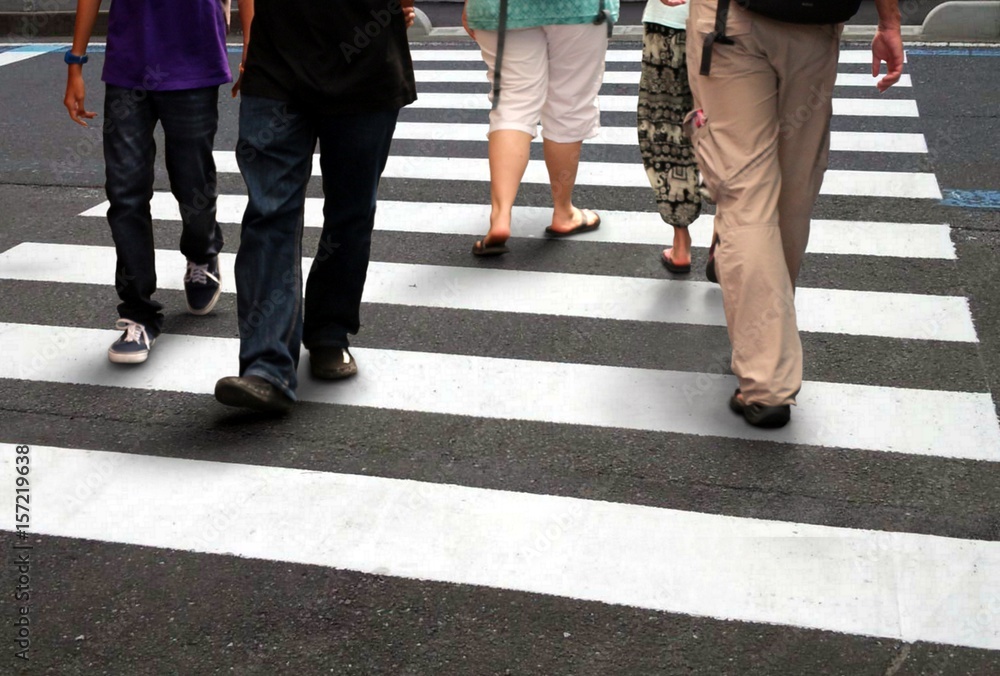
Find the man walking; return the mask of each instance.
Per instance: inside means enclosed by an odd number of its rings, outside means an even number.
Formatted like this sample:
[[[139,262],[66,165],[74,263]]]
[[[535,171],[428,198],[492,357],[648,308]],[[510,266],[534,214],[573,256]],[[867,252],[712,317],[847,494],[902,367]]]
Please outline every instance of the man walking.
[[[242,95],[236,157],[249,194],[235,270],[240,334],[240,376],[223,378],[216,385],[215,396],[223,404],[268,412],[287,412],[295,401],[300,345],[308,348],[312,377],[338,380],[354,375],[358,368],[349,350],[348,335],[359,331],[361,301],[368,265],[378,186],[388,155],[399,109],[415,100],[416,90],[406,31],[413,9],[404,10],[399,0],[339,0],[333,3],[310,0],[240,0],[239,7],[245,35],[244,65],[237,87]],[[301,264],[304,202],[317,142],[325,203],[320,245],[307,280],[303,304]]]
[[[794,287],[807,243],[811,213],[828,163],[833,88],[836,78],[842,23],[801,24],[770,17],[745,9],[743,0],[692,0],[688,23],[687,57],[696,111],[689,116],[688,126],[705,181],[717,204],[715,225],[719,240],[715,253],[732,350],[732,369],[740,383],[729,405],[756,427],[779,427],[787,423],[802,381],[802,349],[796,323]],[[903,59],[898,0],[876,0],[880,23],[873,44],[873,77],[885,60],[888,72],[877,84],[882,92],[899,80]],[[751,8],[769,6],[783,12],[800,3],[750,3]],[[804,10],[835,8],[838,3],[801,3]],[[718,2],[728,4],[728,14],[719,11]],[[840,0],[841,5],[850,6],[852,0]]]

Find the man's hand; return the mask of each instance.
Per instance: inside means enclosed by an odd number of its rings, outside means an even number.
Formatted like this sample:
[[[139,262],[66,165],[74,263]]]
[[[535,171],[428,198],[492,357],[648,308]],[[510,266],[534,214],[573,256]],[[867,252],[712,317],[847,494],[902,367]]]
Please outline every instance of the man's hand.
[[[85,83],[82,74],[82,66],[70,66],[64,103],[73,121],[83,126],[89,126],[84,119],[93,119],[98,114],[86,111],[84,102],[85,96]]]
[[[900,25],[900,14],[897,0],[876,0],[876,7],[879,17],[877,31],[872,43],[872,76],[877,77],[880,71],[881,62],[885,61],[887,68],[887,74],[877,82],[878,91],[883,92],[898,82],[902,73],[904,56]]]
[[[235,81],[231,90],[232,97],[235,98],[237,97],[240,91],[242,82],[243,74],[243,63],[241,62],[239,69],[238,75]]]
[[[409,28],[413,26],[415,21],[415,10],[412,6],[410,7],[404,7],[403,11],[406,27]]]
[[[879,91],[883,92],[899,81],[903,68],[903,47],[900,29],[884,29],[879,26],[872,44],[873,59],[872,64],[872,76],[877,77],[880,71],[881,62],[885,62],[887,66],[887,74],[880,79],[877,84]]]

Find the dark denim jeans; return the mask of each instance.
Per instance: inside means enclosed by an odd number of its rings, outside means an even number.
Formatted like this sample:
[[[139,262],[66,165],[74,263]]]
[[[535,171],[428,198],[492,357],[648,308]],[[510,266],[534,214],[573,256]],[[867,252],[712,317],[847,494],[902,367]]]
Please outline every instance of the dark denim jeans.
[[[110,204],[108,218],[117,253],[116,289],[121,300],[118,309],[121,317],[144,324],[151,338],[162,331],[162,305],[151,298],[157,287],[150,202],[153,193],[155,153],[154,129],[158,120],[164,131],[165,161],[172,193],[179,202],[183,225],[180,249],[187,259],[199,264],[207,263],[221,251],[224,237],[216,219],[216,172],[212,151],[218,123],[218,87],[163,92],[110,86],[106,88],[103,137],[106,168],[106,191]],[[184,270],[170,271],[180,277]]]
[[[323,115],[311,113],[289,103],[244,95],[241,100],[237,160],[248,190],[249,202],[243,219],[241,240],[235,269],[240,335],[240,375],[262,376],[294,400],[300,347],[348,347],[348,334],[356,334],[360,326],[360,307],[368,266],[378,187],[387,159],[398,114],[396,109],[367,113]],[[304,203],[317,140],[320,144],[320,163],[325,200],[323,229],[306,285],[304,307],[302,287],[302,246]]]

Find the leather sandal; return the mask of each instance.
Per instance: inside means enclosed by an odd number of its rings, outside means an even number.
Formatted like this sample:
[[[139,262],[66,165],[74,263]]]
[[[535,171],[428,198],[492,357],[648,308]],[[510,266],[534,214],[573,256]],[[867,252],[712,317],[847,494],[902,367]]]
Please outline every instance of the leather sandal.
[[[790,405],[768,406],[757,404],[747,404],[741,397],[741,391],[738,387],[729,402],[731,410],[743,416],[750,425],[763,428],[779,428],[785,426],[790,420]]]

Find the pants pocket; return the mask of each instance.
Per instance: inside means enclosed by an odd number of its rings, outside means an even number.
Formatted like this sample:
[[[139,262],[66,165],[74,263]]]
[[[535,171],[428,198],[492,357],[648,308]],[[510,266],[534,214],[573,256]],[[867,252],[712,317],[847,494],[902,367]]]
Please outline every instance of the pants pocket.
[[[691,141],[706,193],[712,202],[717,202],[720,194],[727,182],[735,173],[735,169],[727,164],[725,155],[721,152],[713,136],[710,124],[706,123],[699,127],[694,125],[694,117],[698,111],[692,111],[684,118],[684,128]]]

